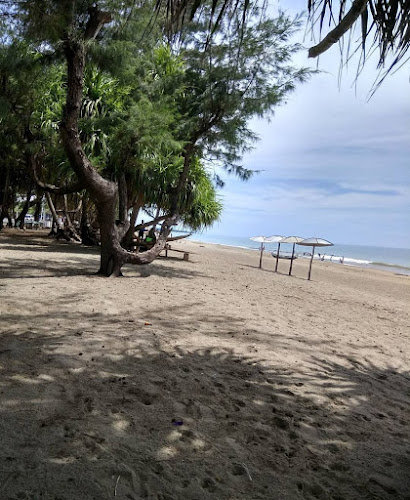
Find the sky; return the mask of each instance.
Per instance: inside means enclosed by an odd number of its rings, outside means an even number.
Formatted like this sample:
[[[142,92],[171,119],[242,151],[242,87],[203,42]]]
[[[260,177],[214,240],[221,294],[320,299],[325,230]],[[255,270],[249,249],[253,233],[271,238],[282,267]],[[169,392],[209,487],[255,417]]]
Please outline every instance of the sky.
[[[337,243],[410,248],[410,64],[388,78],[369,101],[369,93],[377,74],[377,59],[371,60],[355,85],[356,64],[352,62],[339,83],[340,53],[336,45],[321,57],[318,66],[316,60],[308,59],[306,50],[296,56],[294,63],[306,67],[317,68],[321,71],[291,94],[286,105],[277,109],[270,123],[266,120],[254,120],[250,127],[261,137],[254,150],[244,157],[243,166],[262,171],[246,183],[225,175],[226,186],[219,193],[224,206],[222,217],[207,233],[207,240],[212,234],[245,237],[276,234],[321,237]],[[291,14],[305,10],[307,2],[303,0],[282,0],[282,6]],[[299,37],[306,48],[312,45],[309,36],[304,39],[302,32]]]

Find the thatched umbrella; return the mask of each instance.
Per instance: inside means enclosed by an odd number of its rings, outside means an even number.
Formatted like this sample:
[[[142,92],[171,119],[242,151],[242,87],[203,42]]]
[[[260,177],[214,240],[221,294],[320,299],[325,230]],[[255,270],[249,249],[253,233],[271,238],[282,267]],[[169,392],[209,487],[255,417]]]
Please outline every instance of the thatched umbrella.
[[[259,242],[261,243],[260,248],[261,253],[260,256],[259,268],[262,268],[262,263],[263,251],[265,247],[265,243],[273,243],[278,241],[282,239],[284,237],[277,235],[268,237],[264,236],[257,236],[249,238],[253,241]]]
[[[295,244],[300,242],[304,240],[304,238],[303,237],[295,236],[289,236],[284,238],[279,242],[282,243],[293,243],[292,254],[290,264],[289,272],[289,276],[291,275],[294,257],[295,248]],[[278,260],[279,254],[279,250],[278,253],[277,258]]]
[[[296,244],[306,246],[312,246],[312,252],[309,269],[308,276],[308,280],[310,280],[311,274],[312,260],[313,262],[314,252],[316,247],[333,246],[333,243],[330,242],[326,240],[319,238],[315,238],[311,237],[313,238],[308,238]]]

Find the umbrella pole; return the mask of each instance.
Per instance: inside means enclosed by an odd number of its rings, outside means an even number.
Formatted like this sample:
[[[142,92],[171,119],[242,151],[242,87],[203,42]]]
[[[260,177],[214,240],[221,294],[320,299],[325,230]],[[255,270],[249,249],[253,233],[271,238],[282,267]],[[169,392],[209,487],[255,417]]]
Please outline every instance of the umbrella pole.
[[[277,272],[278,266],[279,257],[280,247],[280,243],[278,243],[277,253],[276,262],[275,268],[275,272]]]
[[[262,242],[261,244],[260,251],[261,249],[260,257],[259,268],[262,268],[262,259],[263,255],[264,245]]]
[[[289,276],[291,276],[292,269],[294,256],[295,246],[295,242],[293,245],[292,255],[290,265],[289,272]]]
[[[308,280],[312,279],[311,278],[311,273],[312,263],[314,256],[315,246],[313,246],[312,250],[312,254],[310,262],[308,277]]]

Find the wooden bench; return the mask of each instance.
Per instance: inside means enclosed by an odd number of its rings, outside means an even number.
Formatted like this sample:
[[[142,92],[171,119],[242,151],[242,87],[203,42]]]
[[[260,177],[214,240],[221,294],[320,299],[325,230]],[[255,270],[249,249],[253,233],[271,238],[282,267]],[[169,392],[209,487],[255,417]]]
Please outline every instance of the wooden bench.
[[[189,252],[182,250],[173,248],[172,249],[170,244],[166,244],[162,251],[161,250],[160,255],[164,250],[166,259],[168,257],[168,253],[169,251],[173,252],[182,253],[183,255],[183,260],[188,261],[189,261],[189,258],[190,252]],[[135,251],[138,247],[142,247],[151,248],[153,247],[155,243],[147,242],[143,242],[145,241],[140,242],[136,240],[133,240],[133,250]]]
[[[189,261],[189,257],[190,253],[186,251],[178,249],[171,248],[171,245],[167,244],[166,244],[164,249],[165,251],[165,257],[169,256],[168,255],[168,251],[176,252],[179,253],[183,253],[183,260],[188,261]]]

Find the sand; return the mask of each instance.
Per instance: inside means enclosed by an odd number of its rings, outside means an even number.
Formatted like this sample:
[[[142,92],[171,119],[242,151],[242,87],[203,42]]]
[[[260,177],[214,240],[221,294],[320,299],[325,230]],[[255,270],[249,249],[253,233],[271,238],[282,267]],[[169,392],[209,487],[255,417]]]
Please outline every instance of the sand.
[[[260,271],[257,252],[183,241],[174,246],[191,252],[189,263],[179,253],[145,267],[124,267],[125,278],[109,279],[93,276],[98,266],[98,250],[50,241],[38,232],[16,233],[10,230],[0,233],[0,499],[80,500],[85,499],[217,500],[296,499],[410,499],[410,317],[410,277],[389,273],[315,261],[311,281],[306,280],[308,261],[296,260],[293,277],[287,276],[288,262],[282,261],[278,273],[273,272],[275,260],[267,254]]]

